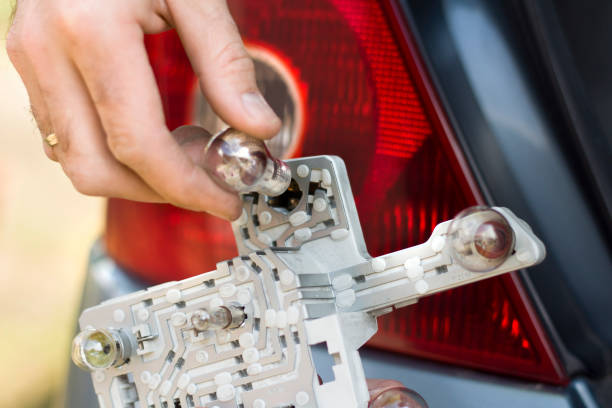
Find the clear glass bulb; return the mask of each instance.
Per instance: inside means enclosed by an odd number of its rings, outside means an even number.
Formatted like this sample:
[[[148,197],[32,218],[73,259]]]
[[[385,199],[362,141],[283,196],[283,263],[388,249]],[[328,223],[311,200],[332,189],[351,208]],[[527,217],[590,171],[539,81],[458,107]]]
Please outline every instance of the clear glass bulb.
[[[231,329],[239,327],[243,324],[246,318],[243,307],[236,304],[229,304],[231,305],[215,307],[209,310],[203,309],[194,312],[191,318],[192,326],[198,331],[203,331],[211,329],[215,330],[222,329]]]
[[[123,338],[120,332],[116,330],[94,329],[88,328],[79,333],[73,340],[72,349],[72,359],[75,364],[82,369],[91,371],[121,365],[128,357],[130,350],[129,341]]]
[[[485,272],[493,270],[502,264],[510,255],[514,246],[514,232],[505,217],[500,213],[488,207],[478,206],[468,208],[457,215],[450,225],[448,235],[450,242],[451,254],[452,258],[465,268],[475,272]]]
[[[393,387],[383,391],[372,399],[369,405],[369,408],[428,408],[427,403],[421,395],[414,391],[404,387]]]
[[[206,146],[202,165],[219,185],[227,189],[241,193],[256,192],[272,197],[280,195],[286,191],[291,181],[291,171],[287,164],[271,156],[264,142],[232,128],[228,128],[214,136]]]

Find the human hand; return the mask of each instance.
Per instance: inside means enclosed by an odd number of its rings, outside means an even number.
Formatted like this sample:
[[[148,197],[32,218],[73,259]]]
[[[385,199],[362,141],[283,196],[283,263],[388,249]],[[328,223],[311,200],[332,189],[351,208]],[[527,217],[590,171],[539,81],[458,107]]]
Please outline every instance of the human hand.
[[[102,2],[93,0],[56,0],[52,1],[20,0],[7,40],[7,52],[26,86],[34,116],[43,136],[55,133],[59,141],[55,148],[43,143],[48,158],[59,162],[77,190],[84,194],[153,202],[167,202],[189,209],[208,212],[229,219],[238,218],[241,206],[238,196],[219,188],[204,171],[193,163],[166,127],[161,100],[143,42],[143,35],[176,28],[208,101],[222,119],[232,126],[260,138],[271,137],[279,130],[280,121],[264,100],[256,86],[253,64],[247,54],[224,0],[110,0]]]

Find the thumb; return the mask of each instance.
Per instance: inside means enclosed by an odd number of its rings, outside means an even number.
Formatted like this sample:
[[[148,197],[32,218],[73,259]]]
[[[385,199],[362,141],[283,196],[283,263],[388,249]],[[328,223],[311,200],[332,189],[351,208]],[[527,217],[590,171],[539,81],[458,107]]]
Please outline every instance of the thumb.
[[[230,14],[225,0],[167,0],[169,13],[197,76],[200,81],[204,95],[217,114],[231,126],[254,136],[262,138],[272,137],[280,128],[280,120],[266,102],[257,87],[255,79],[254,65],[246,51],[237,28]]]

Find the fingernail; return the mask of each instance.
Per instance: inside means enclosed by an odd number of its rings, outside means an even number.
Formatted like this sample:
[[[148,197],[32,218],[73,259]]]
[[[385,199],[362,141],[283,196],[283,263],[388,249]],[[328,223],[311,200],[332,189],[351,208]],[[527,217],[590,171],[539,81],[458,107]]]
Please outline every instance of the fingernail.
[[[279,119],[271,108],[260,93],[251,92],[242,94],[242,101],[244,108],[247,112],[252,118],[257,120],[274,121],[279,121]]]

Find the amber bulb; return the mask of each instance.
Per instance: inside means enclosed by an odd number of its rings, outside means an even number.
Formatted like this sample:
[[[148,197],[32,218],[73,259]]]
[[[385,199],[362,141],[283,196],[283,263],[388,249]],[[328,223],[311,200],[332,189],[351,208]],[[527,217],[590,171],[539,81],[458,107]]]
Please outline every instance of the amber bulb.
[[[214,136],[208,143],[205,149],[202,165],[221,187],[240,193],[257,192],[269,196],[278,196],[285,192],[291,182],[291,171],[287,164],[280,160],[272,157],[263,141],[232,128],[228,128]]]

